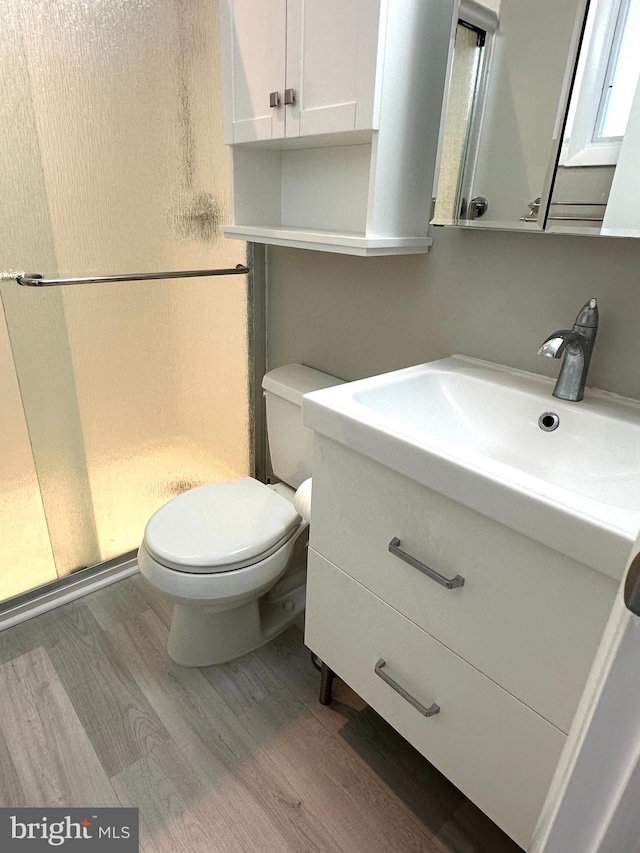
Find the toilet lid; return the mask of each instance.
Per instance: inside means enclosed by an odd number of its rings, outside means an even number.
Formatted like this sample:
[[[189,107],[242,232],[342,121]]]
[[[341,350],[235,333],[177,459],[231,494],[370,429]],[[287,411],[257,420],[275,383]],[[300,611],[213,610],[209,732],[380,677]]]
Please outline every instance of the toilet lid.
[[[157,511],[148,522],[145,532],[145,543],[149,553],[164,565],[190,572],[218,572],[254,563],[290,534],[301,520],[291,503],[271,488],[252,478],[236,480],[194,488],[171,500]]]

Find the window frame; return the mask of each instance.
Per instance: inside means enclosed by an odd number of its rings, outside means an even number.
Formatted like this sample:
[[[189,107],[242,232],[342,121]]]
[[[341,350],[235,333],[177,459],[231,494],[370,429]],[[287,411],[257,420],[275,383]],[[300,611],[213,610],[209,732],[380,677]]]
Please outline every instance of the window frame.
[[[606,108],[607,100],[605,90],[611,80],[622,38],[623,25],[626,20],[631,0],[597,0],[593,14],[589,15],[577,69],[573,95],[570,104],[567,125],[570,129],[570,135],[563,140],[559,162],[561,167],[613,166],[617,164],[623,137],[596,138],[596,134],[603,121],[603,112]]]

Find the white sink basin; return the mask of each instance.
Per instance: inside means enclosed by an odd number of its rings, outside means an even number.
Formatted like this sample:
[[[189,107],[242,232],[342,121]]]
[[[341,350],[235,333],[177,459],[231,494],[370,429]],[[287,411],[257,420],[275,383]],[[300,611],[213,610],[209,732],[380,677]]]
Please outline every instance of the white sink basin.
[[[560,401],[552,396],[554,380],[463,356],[454,357],[315,392],[304,397],[303,412],[305,425],[449,497],[613,577],[620,578],[640,524],[640,403],[590,388],[580,403]],[[539,418],[549,411],[560,418],[554,431],[541,430]]]

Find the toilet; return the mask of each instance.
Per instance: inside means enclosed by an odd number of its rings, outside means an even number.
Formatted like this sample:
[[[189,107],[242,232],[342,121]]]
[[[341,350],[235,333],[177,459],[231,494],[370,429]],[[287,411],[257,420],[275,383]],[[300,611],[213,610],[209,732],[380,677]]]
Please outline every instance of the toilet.
[[[308,500],[313,432],[302,425],[302,398],[305,393],[341,383],[336,378],[298,363],[274,369],[265,375],[262,384],[266,399],[268,439],[273,473],[280,482],[270,486],[249,477],[194,488],[167,502],[149,519],[138,554],[139,570],[148,583],[174,603],[168,646],[169,657],[184,666],[204,666],[227,662],[267,643],[304,613],[306,585],[306,549],[308,538]],[[301,517],[294,505],[297,489],[300,509],[307,518]]]

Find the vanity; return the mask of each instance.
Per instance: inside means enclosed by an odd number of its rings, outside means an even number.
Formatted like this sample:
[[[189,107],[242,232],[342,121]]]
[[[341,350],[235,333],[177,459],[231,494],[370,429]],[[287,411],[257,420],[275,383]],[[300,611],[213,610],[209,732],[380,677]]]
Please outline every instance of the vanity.
[[[640,458],[630,460],[629,447],[638,447],[640,404],[590,389],[579,405],[552,398],[553,382],[543,377],[461,356],[454,357],[313,393],[304,398],[303,422],[314,431],[313,497],[305,642],[316,654],[525,850],[528,846],[617,591],[640,520]],[[543,418],[551,412],[558,418],[557,429],[546,431]]]

